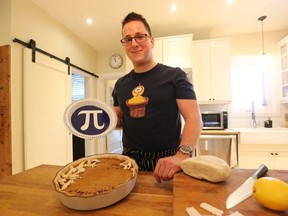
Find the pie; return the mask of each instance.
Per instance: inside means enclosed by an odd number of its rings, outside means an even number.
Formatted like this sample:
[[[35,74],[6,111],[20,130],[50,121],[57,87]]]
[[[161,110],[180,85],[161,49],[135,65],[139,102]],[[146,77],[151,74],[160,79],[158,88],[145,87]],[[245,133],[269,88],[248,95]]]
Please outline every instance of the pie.
[[[138,167],[134,160],[126,156],[119,155],[115,154],[104,154],[91,157],[80,159],[68,165],[59,172],[54,179],[54,183],[57,191],[61,192],[69,196],[89,197],[97,195],[106,193],[117,188],[126,183],[133,178],[134,178],[138,171]]]

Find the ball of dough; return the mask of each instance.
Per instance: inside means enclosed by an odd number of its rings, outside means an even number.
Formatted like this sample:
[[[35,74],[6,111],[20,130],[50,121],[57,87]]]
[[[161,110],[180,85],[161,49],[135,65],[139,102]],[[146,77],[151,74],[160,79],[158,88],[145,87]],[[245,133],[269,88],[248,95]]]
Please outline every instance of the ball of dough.
[[[195,178],[200,179],[204,179],[211,182],[219,182],[224,181],[229,177],[231,173],[231,169],[227,163],[222,159],[215,156],[209,155],[203,155],[195,157],[186,159],[181,162],[180,166],[184,173]]]

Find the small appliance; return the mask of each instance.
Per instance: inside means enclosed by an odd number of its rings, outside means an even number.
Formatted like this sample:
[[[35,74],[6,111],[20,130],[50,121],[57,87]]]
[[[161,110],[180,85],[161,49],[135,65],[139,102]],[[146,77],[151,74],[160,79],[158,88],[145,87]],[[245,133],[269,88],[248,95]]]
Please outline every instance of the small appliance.
[[[220,130],[227,129],[228,127],[228,115],[227,111],[222,111],[218,112],[212,111],[213,112],[208,111],[207,112],[203,112],[201,113],[203,125],[203,129],[205,130],[212,129],[216,129]]]

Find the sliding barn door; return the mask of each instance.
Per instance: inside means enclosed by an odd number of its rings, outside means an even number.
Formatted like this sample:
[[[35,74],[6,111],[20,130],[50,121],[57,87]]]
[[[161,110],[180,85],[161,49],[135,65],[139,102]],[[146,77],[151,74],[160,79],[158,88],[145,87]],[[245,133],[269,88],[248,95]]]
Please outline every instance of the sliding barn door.
[[[60,165],[64,165],[72,160],[72,137],[67,130],[63,120],[64,111],[71,102],[71,77],[68,73],[68,66],[65,64],[40,53],[36,52],[36,63],[32,63],[32,50],[25,48],[24,51],[24,140],[25,162],[25,170],[42,164]]]

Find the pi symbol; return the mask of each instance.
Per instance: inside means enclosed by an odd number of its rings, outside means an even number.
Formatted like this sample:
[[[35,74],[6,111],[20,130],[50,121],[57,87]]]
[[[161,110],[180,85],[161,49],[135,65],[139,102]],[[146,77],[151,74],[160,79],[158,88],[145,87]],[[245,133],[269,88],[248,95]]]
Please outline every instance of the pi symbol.
[[[97,135],[101,134],[106,131],[110,124],[110,119],[108,113],[104,110],[96,106],[88,105],[87,106],[83,106],[75,110],[71,116],[71,124],[73,125],[74,129],[78,131],[80,133],[91,136],[92,135]]]

